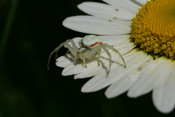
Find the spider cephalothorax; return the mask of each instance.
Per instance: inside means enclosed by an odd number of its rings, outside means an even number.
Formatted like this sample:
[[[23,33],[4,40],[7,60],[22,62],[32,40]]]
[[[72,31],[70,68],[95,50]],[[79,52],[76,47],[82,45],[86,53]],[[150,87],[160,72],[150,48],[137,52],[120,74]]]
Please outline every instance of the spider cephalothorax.
[[[97,36],[93,35],[88,35],[84,37],[79,43],[80,48],[78,48],[75,44],[75,42],[71,39],[68,40],[62,43],[51,52],[48,60],[48,66],[47,66],[49,70],[49,64],[51,56],[56,52],[58,52],[60,48],[64,46],[67,47],[70,52],[73,56],[74,57],[73,59],[75,63],[76,64],[77,64],[77,60],[79,60],[83,62],[84,67],[87,67],[86,63],[86,59],[91,59],[95,57],[97,55],[98,55],[97,62],[98,60],[98,65],[100,65],[100,53],[101,49],[103,49],[109,57],[109,61],[110,61],[108,73],[110,72],[111,64],[112,60],[111,59],[111,55],[109,51],[107,50],[110,49],[119,54],[122,59],[124,63],[124,67],[126,67],[126,64],[123,57],[122,56],[119,52],[118,50],[117,50],[112,46],[106,43],[103,43],[102,39]],[[68,43],[70,42],[72,45],[71,47]]]

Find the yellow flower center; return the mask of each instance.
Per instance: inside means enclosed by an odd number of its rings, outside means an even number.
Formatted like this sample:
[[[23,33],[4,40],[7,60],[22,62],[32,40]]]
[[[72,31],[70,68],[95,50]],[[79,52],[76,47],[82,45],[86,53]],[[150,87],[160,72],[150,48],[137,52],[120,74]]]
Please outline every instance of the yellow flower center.
[[[150,0],[144,5],[142,7],[139,11],[135,18],[132,19],[131,34],[130,33],[131,39],[135,44],[138,49],[139,47],[139,50],[144,50],[146,53],[154,55],[164,56],[173,60],[174,60],[175,56],[175,0]]]

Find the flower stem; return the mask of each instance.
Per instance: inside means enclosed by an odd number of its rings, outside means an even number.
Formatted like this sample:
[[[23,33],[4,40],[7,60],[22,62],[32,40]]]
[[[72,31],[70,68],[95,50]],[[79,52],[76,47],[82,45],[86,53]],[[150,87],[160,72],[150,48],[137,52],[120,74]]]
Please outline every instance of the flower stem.
[[[11,0],[11,4],[8,15],[7,16],[7,17],[4,27],[1,39],[0,40],[0,61],[1,63],[4,55],[6,44],[7,46],[8,39],[11,29],[15,15],[16,10],[18,2],[18,0]]]

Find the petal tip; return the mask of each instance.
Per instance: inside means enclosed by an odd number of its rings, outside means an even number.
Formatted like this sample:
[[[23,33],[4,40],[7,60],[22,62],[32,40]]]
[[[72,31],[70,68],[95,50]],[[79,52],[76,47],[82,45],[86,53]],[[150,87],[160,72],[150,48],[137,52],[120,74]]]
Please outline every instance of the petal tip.
[[[76,80],[80,78],[76,76],[78,75],[74,75],[74,80]]]
[[[115,97],[113,96],[108,92],[106,90],[105,95],[108,99],[111,99]]]
[[[86,84],[81,88],[81,92],[86,93],[90,93],[94,91],[89,90],[86,85]]]
[[[84,85],[81,89],[81,92],[86,93],[87,93],[89,92],[85,90]]]
[[[73,74],[68,73],[70,72],[65,71],[65,69],[63,70],[61,75],[64,76],[69,76]]]

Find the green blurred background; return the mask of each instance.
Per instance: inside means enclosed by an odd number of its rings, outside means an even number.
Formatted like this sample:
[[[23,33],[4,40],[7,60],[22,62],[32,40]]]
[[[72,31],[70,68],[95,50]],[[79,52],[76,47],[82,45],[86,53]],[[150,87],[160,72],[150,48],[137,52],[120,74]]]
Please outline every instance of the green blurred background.
[[[108,117],[140,117],[157,116],[161,117],[166,115],[160,113],[154,108],[151,97],[151,93],[136,99],[131,99],[126,96],[126,93],[114,99],[107,99],[104,95],[104,89],[95,93],[83,94],[80,90],[82,86],[88,79],[80,80],[74,80],[73,76],[65,77],[61,76],[62,69],[55,66],[55,62],[54,59],[51,60],[50,71],[47,70],[46,66],[49,53],[59,44],[67,39],[75,37],[84,36],[85,34],[72,31],[63,27],[62,22],[66,17],[76,15],[85,14],[77,9],[76,5],[86,0],[0,0],[0,117],[75,117],[91,117],[95,116]],[[59,57],[67,51],[63,49],[59,52]],[[174,114],[175,113],[167,114],[170,116]]]

